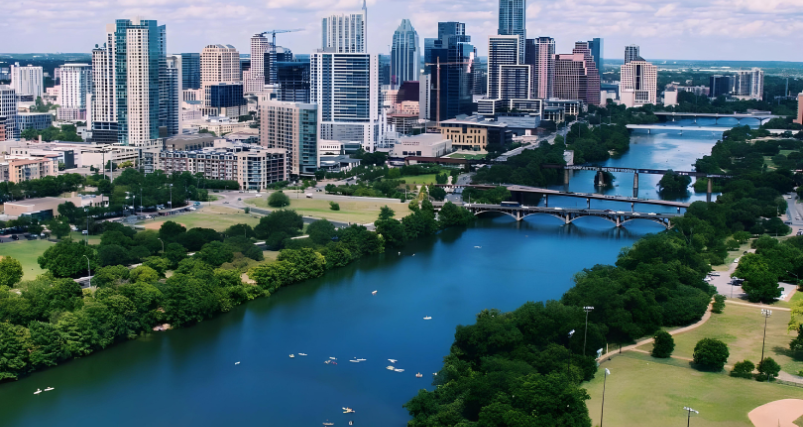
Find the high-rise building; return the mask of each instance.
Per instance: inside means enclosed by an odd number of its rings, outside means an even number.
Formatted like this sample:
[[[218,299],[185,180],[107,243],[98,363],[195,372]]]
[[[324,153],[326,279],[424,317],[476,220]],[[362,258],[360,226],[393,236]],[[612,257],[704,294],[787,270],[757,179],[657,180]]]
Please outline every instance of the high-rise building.
[[[639,107],[646,104],[657,104],[657,66],[654,65],[640,58],[631,61],[621,67],[620,87],[619,94],[622,103],[629,108]]]
[[[181,99],[183,90],[182,55],[168,55],[166,58],[166,65],[165,74],[163,78],[162,93],[160,93],[162,111],[161,124],[166,132],[166,136],[173,136],[181,133]]]
[[[475,60],[472,66],[473,86],[473,96],[487,95],[488,80],[487,69],[488,65],[487,61],[487,57],[482,58],[478,56]]]
[[[431,104],[430,100],[432,93],[431,87],[432,75],[427,73],[419,75],[419,119],[427,120],[431,115],[430,110]],[[483,90],[488,86],[483,86]]]
[[[231,45],[214,44],[205,46],[200,55],[201,77],[201,88],[209,84],[239,82],[241,73],[239,52]]]
[[[476,48],[470,43],[471,37],[465,34],[465,23],[455,22],[438,22],[438,38],[430,39],[425,39],[425,60],[431,79],[430,87],[431,93],[430,97],[429,120],[441,121],[453,118],[460,114],[471,114],[473,107],[472,91],[474,80],[472,74],[472,68],[476,53]],[[438,62],[445,65],[436,66]]]
[[[550,37],[539,37],[535,39],[528,39],[526,44],[525,61],[531,68],[531,99],[547,99],[552,97],[555,72],[555,40]]]
[[[250,67],[248,71],[248,78],[244,80],[244,86],[245,93],[257,93],[261,92],[266,82],[265,71],[265,53],[270,50],[272,44],[263,33],[257,33],[252,36],[250,42]]]
[[[640,50],[639,46],[635,45],[625,46],[624,63],[625,65],[631,61],[636,60],[640,58]]]
[[[317,105],[315,104],[275,101],[268,101],[260,106],[260,145],[270,148],[286,149],[287,175],[313,175],[318,168],[317,135]]]
[[[18,110],[17,107],[17,96],[14,88],[8,85],[0,85],[0,118],[5,119],[5,138],[7,139],[20,138],[20,130],[16,127]]]
[[[309,61],[303,62],[294,62],[277,62],[275,66],[277,78],[277,82],[281,89],[278,97],[280,101],[291,102],[306,103],[310,103],[310,65]]]
[[[41,97],[44,92],[43,86],[44,82],[43,77],[43,68],[40,66],[19,66],[19,62],[11,66],[11,85],[14,89],[17,97],[21,100],[30,101],[35,101],[36,97]]]
[[[587,42],[576,42],[575,47],[572,54],[559,54],[555,56],[555,77],[553,91],[554,97],[567,100],[581,100],[588,105],[600,105],[600,82],[599,75],[589,49]]]
[[[731,76],[717,75],[713,75],[710,77],[709,90],[709,97],[714,98],[721,96],[727,96],[731,94],[733,89],[734,84],[734,78]]]
[[[733,78],[733,90],[732,92],[735,97],[742,99],[763,100],[764,71],[758,68],[753,68],[750,70],[743,70],[737,71]]]
[[[117,20],[115,34],[115,90],[117,110],[118,142],[124,145],[144,146],[159,138],[160,112],[160,78],[166,66],[165,62],[166,26],[157,26],[157,21],[135,18],[131,20]]]
[[[379,83],[379,63],[377,55],[360,53],[315,52],[310,57],[310,78],[311,82],[310,101],[318,105],[318,135],[321,140],[360,141],[366,151],[373,152],[383,138],[382,107]]]
[[[92,93],[92,69],[90,64],[64,64],[61,68],[60,78],[61,82],[60,95],[61,103],[57,111],[57,116],[59,120],[86,120],[87,102],[87,95]]]
[[[238,117],[248,113],[247,101],[244,97],[244,88],[242,82],[221,82],[219,83],[210,83],[204,85],[204,104],[202,111],[204,115],[213,116]]]
[[[199,89],[201,86],[201,61],[199,53],[181,53],[182,87],[184,89]]]
[[[588,41],[588,46],[590,50],[600,77],[600,80],[602,80],[603,72],[603,64],[604,44],[602,38],[594,38]]]
[[[797,113],[796,118],[792,121],[799,124],[803,124],[803,92],[801,92],[797,97]]]
[[[107,24],[106,29],[106,41],[101,45],[96,45],[92,52],[92,100],[87,118],[87,127],[92,130],[92,141],[98,143],[113,144],[118,142],[117,108],[115,82],[116,63],[115,44],[115,24]]]
[[[507,91],[504,86],[509,83],[501,77],[505,74],[507,77],[507,73],[503,73],[503,68],[519,66],[519,36],[515,35],[497,35],[489,37],[488,64],[488,82],[487,97],[491,99],[511,99],[502,97],[502,93]],[[526,93],[525,98],[530,95]]]
[[[524,54],[525,50],[526,32],[526,0],[499,0],[498,35],[515,35],[518,39],[518,64],[524,64],[525,60]]]
[[[279,62],[290,62],[294,60],[293,52],[289,49],[279,46],[272,46],[272,43],[271,46],[265,54],[263,59],[264,61],[265,83],[268,84],[278,84],[278,78],[277,74],[278,70],[276,64]]]
[[[401,23],[394,33],[391,50],[390,79],[391,88],[398,88],[404,81],[418,81],[420,70],[420,60],[419,39],[418,34],[411,24],[409,19],[402,19]]]
[[[367,8],[365,0],[361,12],[346,14],[336,14],[323,18],[322,23],[322,49],[328,52],[345,53],[367,53]]]

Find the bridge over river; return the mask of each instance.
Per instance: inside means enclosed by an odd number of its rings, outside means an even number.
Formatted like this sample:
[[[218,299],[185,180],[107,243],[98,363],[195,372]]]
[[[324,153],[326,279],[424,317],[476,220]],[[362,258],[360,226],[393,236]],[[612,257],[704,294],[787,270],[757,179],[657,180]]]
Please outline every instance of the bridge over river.
[[[472,212],[475,216],[485,213],[500,213],[510,216],[519,221],[529,216],[539,214],[549,215],[569,224],[582,217],[597,217],[608,221],[620,227],[629,222],[637,220],[647,220],[661,225],[667,228],[671,226],[670,219],[683,215],[672,213],[649,213],[618,211],[610,210],[566,208],[555,207],[551,208],[519,205],[515,206],[468,203],[464,203],[462,206]],[[444,206],[445,202],[433,202],[433,206],[437,212]]]
[[[706,113],[690,113],[668,112],[654,112],[653,114],[660,117],[671,118],[673,122],[675,119],[692,118],[694,119],[696,124],[697,118],[715,118],[715,123],[722,118],[736,118],[740,124],[743,119],[754,119],[758,120],[760,125],[771,119],[783,117],[778,115],[757,113],[755,114],[742,114],[738,113],[732,114]]]
[[[645,125],[629,124],[625,126],[632,130],[647,130],[649,134],[653,130],[679,130],[681,135],[682,135],[684,131],[698,131],[719,132],[723,132],[730,129],[725,127],[705,126],[691,126],[669,125]]]

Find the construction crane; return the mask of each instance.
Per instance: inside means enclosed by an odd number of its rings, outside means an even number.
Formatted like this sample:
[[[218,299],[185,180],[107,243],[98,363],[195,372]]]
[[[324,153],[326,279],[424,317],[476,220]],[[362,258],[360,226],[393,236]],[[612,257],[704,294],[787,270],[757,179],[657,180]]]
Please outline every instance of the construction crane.
[[[274,47],[276,44],[276,34],[281,33],[285,33],[303,31],[303,29],[292,29],[288,30],[271,30],[260,33],[258,34],[263,35],[271,34],[272,36],[272,43]]]
[[[470,58],[468,62],[447,62],[441,63],[439,56],[435,63],[425,63],[425,66],[436,66],[436,78],[437,82],[436,93],[436,120],[437,126],[440,126],[440,67],[443,65],[468,65],[468,73],[471,73],[471,68],[474,58],[472,53]]]

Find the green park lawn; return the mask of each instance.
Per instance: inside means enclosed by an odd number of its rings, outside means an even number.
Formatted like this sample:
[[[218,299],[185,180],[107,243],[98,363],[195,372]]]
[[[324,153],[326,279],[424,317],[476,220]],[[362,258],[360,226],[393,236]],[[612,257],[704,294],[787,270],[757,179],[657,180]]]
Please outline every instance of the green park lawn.
[[[74,231],[70,233],[69,237],[75,241],[83,241],[88,237],[84,235],[79,231],[77,232]],[[88,243],[91,245],[100,244],[100,235],[89,235],[88,238]]]
[[[23,239],[16,241],[9,241],[3,238],[4,242],[0,244],[0,256],[9,256],[19,261],[22,265],[24,274],[23,280],[32,280],[46,271],[40,268],[37,262],[38,257],[42,255],[53,243],[46,240],[34,240],[30,241]]]
[[[454,153],[447,156],[445,157],[451,158],[464,159],[477,160],[485,158],[486,154],[468,154],[458,153]]]
[[[695,329],[674,336],[675,344],[674,356],[689,358],[693,357],[694,347],[698,341],[704,338],[713,338],[721,340],[728,345],[730,355],[727,364],[732,366],[737,362],[747,359],[756,364],[760,361],[761,355],[764,321],[759,308],[731,304],[727,304],[722,314],[714,314],[706,323]],[[794,375],[803,368],[803,361],[795,361],[789,356],[788,344],[795,337],[786,330],[790,317],[790,311],[774,310],[767,322],[767,333],[765,351],[765,357],[771,357],[782,366],[783,370]],[[652,343],[638,347],[642,350],[651,351]]]
[[[605,396],[604,425],[623,427],[639,427],[643,426],[670,427],[685,425],[687,416],[682,407],[687,406],[700,412],[691,421],[691,425],[698,425],[721,427],[753,427],[746,414],[754,408],[776,400],[792,398],[803,399],[803,389],[771,383],[766,383],[731,377],[724,373],[702,372],[681,366],[665,359],[655,359],[648,355],[635,352],[626,352],[602,364],[594,380],[584,385],[591,397],[587,402],[593,425],[597,427],[600,423],[601,400],[603,385],[603,368],[608,368],[612,373],[607,379]]]
[[[335,221],[365,224],[374,222],[377,218],[381,207],[388,205],[395,211],[395,217],[399,219],[411,213],[407,205],[399,202],[389,202],[350,200],[337,201],[340,207],[340,211],[332,211],[328,200],[299,198],[299,200],[290,196],[290,206],[284,209],[291,209],[304,216],[327,219]],[[267,206],[267,197],[247,199],[245,202],[258,207],[272,209]]]
[[[408,176],[402,176],[400,179],[405,181],[406,184],[424,185],[435,184],[436,182],[436,174],[422,174],[424,175]]]
[[[184,214],[162,217],[150,220],[146,220],[137,224],[147,229],[158,230],[165,221],[173,221],[183,225],[188,229],[198,227],[216,229],[214,230],[223,231],[233,225],[242,223],[254,226],[259,223],[259,216],[250,214],[246,214],[241,210],[214,205],[210,206],[204,206],[200,210]]]

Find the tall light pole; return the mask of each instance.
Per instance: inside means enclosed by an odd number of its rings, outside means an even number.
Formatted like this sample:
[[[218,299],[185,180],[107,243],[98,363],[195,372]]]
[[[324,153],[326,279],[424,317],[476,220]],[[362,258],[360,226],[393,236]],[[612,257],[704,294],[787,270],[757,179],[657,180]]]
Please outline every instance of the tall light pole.
[[[700,412],[689,407],[685,407],[683,408],[687,413],[687,427],[691,426],[690,425],[690,418],[692,415],[693,412],[696,415],[700,414],[698,413]]]
[[[572,329],[568,334],[568,343],[567,347],[569,351],[569,356],[567,366],[567,376],[571,375],[570,374],[571,356],[572,354],[570,344],[571,339],[575,332],[574,328],[573,330]]]
[[[593,310],[595,308],[592,306],[584,306],[583,309],[584,310],[586,314],[585,319],[585,331],[584,336],[583,355],[585,356],[586,345],[587,339],[587,334],[588,316],[589,312]]]
[[[766,335],[767,319],[771,316],[772,312],[771,310],[767,309],[762,309],[761,312],[762,316],[765,317],[764,334],[763,333],[762,349],[761,362],[759,363],[763,362],[764,357],[765,343],[766,339]]]
[[[604,407],[606,385],[607,377],[611,374],[607,367],[604,371],[604,381],[603,385],[602,402],[601,410],[600,427],[603,427]]]
[[[88,277],[89,284],[91,287],[91,273],[90,260],[86,255],[82,255],[87,259]]]

